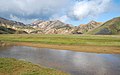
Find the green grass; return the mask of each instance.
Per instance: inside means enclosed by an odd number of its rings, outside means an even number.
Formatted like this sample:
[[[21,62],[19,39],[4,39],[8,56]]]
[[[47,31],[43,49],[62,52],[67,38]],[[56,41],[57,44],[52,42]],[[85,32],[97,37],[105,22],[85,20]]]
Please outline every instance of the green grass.
[[[27,42],[36,43],[51,44],[66,45],[88,45],[103,46],[120,46],[120,36],[118,35],[100,35],[102,36],[98,35],[47,35],[31,34],[6,34],[8,35],[3,34],[1,36],[0,34],[0,39],[1,41],[10,42]]]
[[[69,75],[63,72],[52,69],[45,68],[37,65],[35,65],[29,62],[18,60],[11,58],[0,58],[0,75]]]

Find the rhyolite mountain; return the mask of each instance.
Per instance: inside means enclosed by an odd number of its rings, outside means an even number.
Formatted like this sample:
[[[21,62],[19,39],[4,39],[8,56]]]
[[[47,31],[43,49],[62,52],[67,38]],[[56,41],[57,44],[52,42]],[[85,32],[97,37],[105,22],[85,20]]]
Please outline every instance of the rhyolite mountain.
[[[99,27],[94,29],[95,30],[93,30],[89,32],[88,33],[88,34],[101,35],[115,35],[120,34],[120,17],[115,17],[117,18],[114,18],[106,22]]]
[[[5,18],[0,18],[0,24],[1,28],[0,29],[1,33],[0,31],[1,35],[3,32],[3,34],[11,32],[9,33],[11,34],[23,32],[25,32],[29,34],[72,34],[72,33],[74,30],[74,26],[67,24],[64,23],[58,20],[52,21],[41,21],[43,20],[36,21],[31,24],[27,25],[23,24],[23,23],[10,20],[4,19]]]
[[[27,34],[27,32],[21,30],[17,30],[17,28],[25,27],[26,26],[22,23],[14,21],[12,21],[2,18],[0,18],[0,34]]]
[[[116,34],[120,34],[120,17],[116,17],[118,18],[115,18],[104,23],[101,22],[91,21],[87,24],[82,24],[78,26],[74,26],[69,24],[66,24],[58,20],[50,21],[46,21],[40,20],[36,21],[31,24],[27,25],[20,22],[16,22],[16,21],[9,20],[2,18],[0,18],[0,34],[16,34],[14,33],[20,34],[24,34],[22,33],[27,34],[93,34],[98,35],[96,34],[101,35]]]
[[[41,33],[46,34],[72,34],[72,32],[73,32],[75,27],[69,24],[66,24],[58,20],[50,21],[46,21],[38,20],[40,21],[36,21],[32,23],[32,27],[39,30],[40,31],[41,29]],[[36,32],[37,32],[37,31],[36,30]]]
[[[79,33],[83,33],[83,34],[93,30],[96,28],[97,28],[103,24],[102,22],[98,22],[91,20],[93,21],[91,21],[87,24],[82,24],[77,27],[77,32]]]
[[[46,21],[38,20],[40,21],[36,21],[32,23],[33,28],[38,28],[43,32],[41,33],[48,34],[83,34],[92,30],[98,27],[104,23],[93,21],[92,21],[87,24],[82,25],[78,26],[74,26],[69,24],[66,24],[58,20],[52,21]]]
[[[5,26],[0,26],[0,34],[26,34],[28,33],[24,31],[16,30],[11,28],[3,27]]]
[[[13,20],[8,20],[4,18],[1,18],[0,16],[0,32],[1,34],[4,33],[2,34],[6,33],[15,34],[16,33],[20,34],[29,33],[29,31],[34,30],[33,28],[20,22],[12,21]]]

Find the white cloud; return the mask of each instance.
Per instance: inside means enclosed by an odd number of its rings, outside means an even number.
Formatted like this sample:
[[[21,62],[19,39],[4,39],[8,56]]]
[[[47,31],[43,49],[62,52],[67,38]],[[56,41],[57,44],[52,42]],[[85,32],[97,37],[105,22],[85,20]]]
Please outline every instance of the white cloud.
[[[59,20],[63,22],[67,22],[71,19],[66,15],[60,16],[56,15],[52,15],[54,16],[50,17],[50,20]]]
[[[101,14],[102,13],[106,12],[109,8],[111,4],[111,0],[0,0],[0,16],[3,17],[13,20],[22,22],[26,23],[31,22],[37,19],[42,19],[46,20],[50,19],[55,20],[57,19],[68,23],[68,21],[72,21],[72,19],[81,20],[81,19],[95,17]]]
[[[111,6],[111,0],[84,0],[76,2],[74,6],[72,8],[69,14],[69,16],[78,20],[81,20],[85,18],[93,18],[103,13],[108,11]]]
[[[35,21],[40,20],[38,19],[30,19],[18,18],[18,17],[11,14],[10,16],[10,20],[21,22],[25,23],[26,24],[30,24]]]
[[[39,17],[44,18],[48,18],[53,15],[57,13],[59,14],[60,12],[61,10],[61,12],[66,8],[68,7],[65,5],[69,4],[70,0],[9,0],[11,1],[5,0],[0,0],[0,14],[8,14],[4,16],[10,16],[10,14],[13,14],[14,16],[26,18],[34,18]]]

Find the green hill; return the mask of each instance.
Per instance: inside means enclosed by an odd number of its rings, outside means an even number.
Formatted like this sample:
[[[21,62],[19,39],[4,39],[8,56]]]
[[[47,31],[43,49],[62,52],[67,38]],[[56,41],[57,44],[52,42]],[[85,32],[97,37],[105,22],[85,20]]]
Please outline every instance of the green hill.
[[[104,24],[97,28],[87,33],[88,34],[102,35],[116,35],[120,34],[120,17],[115,17],[117,18],[114,18],[104,23]]]
[[[5,26],[0,26],[0,34],[26,34],[28,33],[24,31],[20,31],[9,28],[3,27]]]

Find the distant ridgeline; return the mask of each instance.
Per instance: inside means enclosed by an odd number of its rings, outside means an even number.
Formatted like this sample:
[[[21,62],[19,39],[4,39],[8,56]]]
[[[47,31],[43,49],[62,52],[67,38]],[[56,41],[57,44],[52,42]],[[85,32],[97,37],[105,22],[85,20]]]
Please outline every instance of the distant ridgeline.
[[[85,34],[100,35],[105,35],[120,34],[120,17],[116,17],[118,18],[115,18],[104,23],[100,22],[92,21],[87,24],[83,24],[78,26],[74,26],[69,24],[66,24],[58,20],[52,21],[47,21],[39,20],[27,25],[20,22],[13,21],[2,18],[0,18],[0,34]]]

